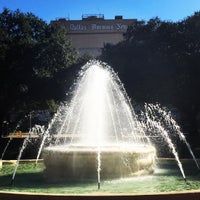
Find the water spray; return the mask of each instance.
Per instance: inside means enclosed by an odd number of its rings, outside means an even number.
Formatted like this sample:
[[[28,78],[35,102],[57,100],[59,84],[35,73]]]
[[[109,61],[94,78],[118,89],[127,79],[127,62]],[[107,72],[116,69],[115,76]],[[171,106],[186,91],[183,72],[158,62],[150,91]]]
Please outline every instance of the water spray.
[[[12,136],[8,141],[5,147],[1,156],[1,160],[3,160],[4,154],[5,156],[6,151],[8,148],[10,144],[13,139]]]
[[[100,188],[100,181],[101,177],[100,179],[101,164],[101,151],[99,146],[98,148],[98,152],[97,159],[98,165],[97,169],[98,183],[98,191]]]
[[[191,184],[186,180],[188,179],[184,178],[185,185],[187,186],[191,186]]]
[[[162,118],[167,125],[168,126],[172,128],[178,135],[180,140],[184,142],[186,144],[187,148],[189,151],[199,171],[200,171],[200,167],[197,161],[197,159],[194,154],[191,147],[182,131],[181,131],[180,127],[177,123],[173,118],[170,112],[165,111],[164,109],[159,106],[159,104],[154,105],[152,104],[145,104],[146,108],[151,112],[151,116],[152,115],[154,111],[155,112]]]
[[[100,188],[100,182],[98,182],[98,191]]]
[[[13,184],[15,177],[19,164],[22,154],[24,150],[27,146],[29,142],[30,137],[30,133],[24,140],[18,156],[17,160],[13,173],[11,181],[11,185],[13,185]]]
[[[12,178],[10,184],[10,186],[14,186],[14,178]]]

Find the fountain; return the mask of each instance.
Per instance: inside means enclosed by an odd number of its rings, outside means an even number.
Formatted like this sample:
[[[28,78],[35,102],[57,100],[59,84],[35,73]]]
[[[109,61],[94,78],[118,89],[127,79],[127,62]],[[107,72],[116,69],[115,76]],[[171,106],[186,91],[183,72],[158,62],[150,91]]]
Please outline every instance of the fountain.
[[[97,178],[99,186],[100,184],[100,177],[104,179],[111,178],[118,178],[137,175],[148,174],[154,171],[155,158],[156,154],[155,148],[151,145],[149,140],[146,136],[133,110],[122,84],[116,74],[112,71],[110,67],[103,63],[96,61],[91,61],[84,66],[81,72],[72,95],[71,102],[63,107],[59,114],[59,119],[55,120],[51,127],[57,134],[57,138],[56,145],[44,148],[43,153],[44,162],[46,167],[45,174],[46,180],[55,182],[59,180],[72,178],[79,179]]]
[[[185,161],[189,168],[185,170],[180,159],[172,138],[176,135],[185,143],[191,155],[198,170],[199,170],[198,162],[188,142],[170,113],[161,108],[158,104],[145,104],[143,113],[141,118],[135,114],[134,110],[122,84],[118,77],[108,65],[99,61],[88,61],[82,68],[76,82],[73,87],[72,92],[67,95],[72,100],[61,105],[44,131],[43,127],[40,134],[42,138],[35,165],[37,165],[40,157],[42,156],[45,168],[41,170],[42,176],[31,178],[36,181],[38,186],[34,185],[33,188],[51,188],[53,184],[57,193],[61,187],[62,194],[47,194],[17,193],[1,192],[0,195],[3,199],[20,198],[31,199],[35,198],[50,199],[89,199],[87,198],[119,199],[123,198],[130,199],[190,199],[199,198],[200,194],[199,190],[188,192],[189,191],[174,192],[174,187],[164,191],[173,191],[169,193],[162,193],[164,183],[158,183],[180,172],[174,186],[181,183],[181,187],[187,190],[190,186],[190,182],[186,181],[186,177],[188,170],[193,172],[194,188],[197,190],[200,185],[196,180],[195,170],[191,167],[191,162]],[[174,160],[178,165],[179,171],[172,171],[169,177],[168,172],[163,170],[159,171],[156,167],[156,149],[152,143],[154,139],[160,138],[161,136],[174,156]],[[81,185],[79,188],[81,195],[77,194],[72,194],[70,189],[76,187],[77,183]],[[23,150],[28,143],[30,137],[27,137],[24,142],[19,154],[19,158],[22,156]],[[12,184],[20,162],[18,158],[12,177]],[[88,183],[92,189],[86,189],[86,196],[82,194]],[[115,186],[122,184],[126,184],[120,189],[115,191]],[[142,192],[136,195],[138,188],[142,188]],[[167,185],[171,185],[174,180],[170,179]],[[70,186],[62,190],[65,184]],[[174,135],[170,134],[170,130],[174,132]],[[109,189],[106,189],[107,185],[111,185]],[[162,188],[157,190],[159,184]],[[29,176],[27,172],[25,179]],[[161,164],[166,161],[161,160]],[[129,188],[124,191],[124,187]],[[172,165],[174,169],[174,161]],[[147,182],[148,186],[144,186]]]

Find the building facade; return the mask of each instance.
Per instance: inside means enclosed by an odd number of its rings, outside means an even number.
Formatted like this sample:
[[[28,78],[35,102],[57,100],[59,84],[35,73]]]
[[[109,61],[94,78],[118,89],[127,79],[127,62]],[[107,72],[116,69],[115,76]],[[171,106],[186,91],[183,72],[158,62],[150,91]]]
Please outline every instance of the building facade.
[[[136,21],[136,19],[125,19],[124,20],[122,16],[115,16],[115,19],[104,19],[104,15],[83,15],[81,20],[71,20],[63,18],[50,22],[53,23],[57,23],[61,24],[66,28],[68,36],[72,43],[72,46],[76,48],[78,51],[80,56],[87,53],[93,56],[93,57],[97,57],[101,54],[102,50],[102,49],[106,43],[115,44],[123,40],[123,35],[126,31],[128,27],[128,26],[133,25]]]

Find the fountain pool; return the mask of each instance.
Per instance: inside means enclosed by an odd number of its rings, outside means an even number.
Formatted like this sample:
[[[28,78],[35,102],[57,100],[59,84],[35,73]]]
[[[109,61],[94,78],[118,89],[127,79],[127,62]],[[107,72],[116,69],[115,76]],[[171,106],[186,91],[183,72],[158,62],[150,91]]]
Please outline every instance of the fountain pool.
[[[136,177],[102,180],[102,185],[101,190],[97,189],[95,180],[68,179],[61,183],[51,183],[45,182],[45,179],[43,175],[43,171],[45,167],[44,163],[41,160],[35,168],[35,162],[21,162],[18,169],[18,173],[16,177],[15,183],[12,187],[9,185],[13,170],[13,165],[4,163],[1,171],[0,180],[0,198],[5,200],[10,199],[53,199],[119,199],[123,198],[128,199],[141,199],[145,200],[162,199],[170,200],[171,199],[175,200],[177,199],[181,200],[188,199],[199,199],[200,195],[200,182],[199,180],[200,176],[192,160],[181,160],[184,165],[186,174],[188,178],[186,183],[185,183],[174,159],[159,159],[157,163],[158,167],[155,170],[154,174]]]

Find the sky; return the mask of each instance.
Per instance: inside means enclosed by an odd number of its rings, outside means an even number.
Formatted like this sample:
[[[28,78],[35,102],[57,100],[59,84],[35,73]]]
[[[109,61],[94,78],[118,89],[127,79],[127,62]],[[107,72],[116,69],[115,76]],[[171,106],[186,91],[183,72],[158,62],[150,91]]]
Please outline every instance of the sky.
[[[31,12],[48,23],[52,20],[59,18],[68,18],[71,20],[80,20],[83,14],[104,14],[104,19],[114,19],[114,15],[122,15],[124,19],[135,19],[148,21],[150,19],[158,16],[161,20],[178,22],[182,20],[189,16],[193,15],[195,11],[200,11],[200,0],[0,0],[0,13],[5,8],[12,10],[20,9],[21,12]]]

